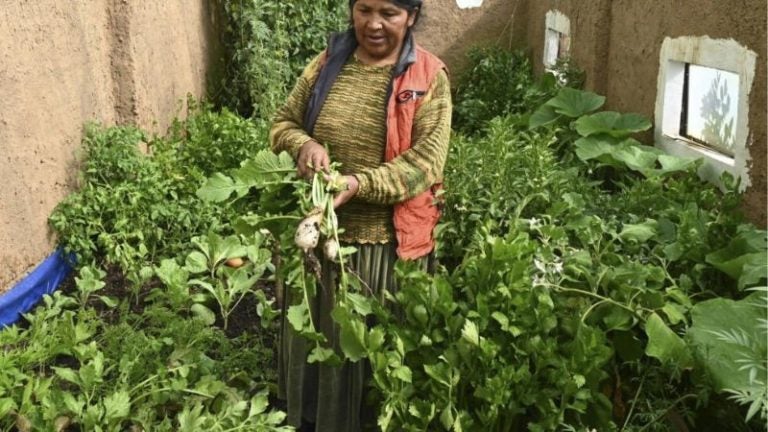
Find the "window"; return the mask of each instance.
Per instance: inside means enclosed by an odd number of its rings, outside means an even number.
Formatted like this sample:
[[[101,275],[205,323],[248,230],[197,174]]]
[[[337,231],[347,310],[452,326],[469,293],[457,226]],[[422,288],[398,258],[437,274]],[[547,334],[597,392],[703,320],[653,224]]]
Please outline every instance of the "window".
[[[545,46],[543,59],[544,67],[548,70],[554,66],[558,59],[569,57],[570,51],[570,20],[564,15],[558,11],[554,10],[550,10],[546,15],[545,22]]]
[[[755,69],[756,55],[732,40],[721,40],[704,37],[683,37],[674,39],[666,38],[661,48],[655,120],[656,145],[671,154],[684,157],[705,158],[705,163],[700,172],[701,177],[718,184],[722,172],[727,172],[741,179],[740,189],[744,190],[750,183],[748,172],[748,100]]]
[[[702,145],[732,158],[734,154],[733,150],[735,137],[735,122],[738,116],[739,74],[689,63],[685,65],[685,72],[682,107],[680,135]]]

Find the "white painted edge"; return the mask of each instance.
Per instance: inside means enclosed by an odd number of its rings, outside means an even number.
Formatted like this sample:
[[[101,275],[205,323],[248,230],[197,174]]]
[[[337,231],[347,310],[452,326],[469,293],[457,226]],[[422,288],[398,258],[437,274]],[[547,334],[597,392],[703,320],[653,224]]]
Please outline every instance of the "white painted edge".
[[[456,0],[457,5],[461,9],[476,8],[481,6],[483,2],[483,0]]]
[[[556,9],[547,11],[545,18],[545,22],[546,28],[551,29],[570,36],[570,19],[564,14]]]
[[[656,146],[673,155],[691,158],[704,158],[705,162],[699,170],[700,177],[721,187],[720,175],[725,171],[740,179],[739,191],[743,192],[751,183],[749,176],[749,169],[751,137],[748,126],[749,110],[749,96],[754,78],[757,54],[732,39],[713,39],[706,36],[698,37],[686,36],[675,38],[665,37],[660,53],[655,112],[655,126],[654,133]],[[685,62],[732,72],[739,75],[739,102],[732,158],[690,143],[687,139],[679,136],[679,124],[682,107],[682,92]]]

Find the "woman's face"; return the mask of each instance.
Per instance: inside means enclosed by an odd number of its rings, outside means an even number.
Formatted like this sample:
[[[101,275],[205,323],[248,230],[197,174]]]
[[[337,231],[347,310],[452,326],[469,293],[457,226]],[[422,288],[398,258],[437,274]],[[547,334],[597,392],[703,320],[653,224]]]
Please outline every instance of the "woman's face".
[[[407,10],[396,5],[389,0],[357,0],[353,7],[352,16],[356,38],[360,49],[359,54],[363,54],[368,61],[393,63],[396,61],[408,29],[413,25],[416,14],[409,14]]]

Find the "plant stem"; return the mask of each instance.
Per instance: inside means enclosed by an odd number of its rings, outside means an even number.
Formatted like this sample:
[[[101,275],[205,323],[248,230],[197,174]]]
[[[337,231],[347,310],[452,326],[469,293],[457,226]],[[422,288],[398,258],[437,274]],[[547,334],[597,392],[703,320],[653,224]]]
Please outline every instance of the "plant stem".
[[[589,291],[582,290],[578,289],[562,287],[558,285],[549,283],[545,283],[544,285],[549,286],[556,290],[556,291],[573,293],[595,298],[602,301],[616,306],[626,310],[630,312],[639,318],[644,320],[642,316],[638,314],[635,310],[625,305],[614,300]]]
[[[647,372],[642,375],[641,381],[636,392],[631,406],[629,412],[626,417],[624,423],[619,431],[620,432],[624,431],[628,425],[633,413],[640,394],[642,390],[645,380],[647,376]]]

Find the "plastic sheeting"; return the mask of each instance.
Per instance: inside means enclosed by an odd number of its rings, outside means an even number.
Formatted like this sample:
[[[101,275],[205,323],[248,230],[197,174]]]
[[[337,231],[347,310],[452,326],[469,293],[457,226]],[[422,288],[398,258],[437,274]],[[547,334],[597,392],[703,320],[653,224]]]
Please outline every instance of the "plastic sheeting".
[[[58,250],[44,261],[29,275],[10,290],[0,297],[0,328],[12,325],[25,313],[34,307],[44,295],[52,293],[69,274],[72,270],[71,264],[74,260]]]

